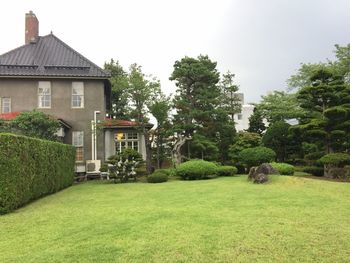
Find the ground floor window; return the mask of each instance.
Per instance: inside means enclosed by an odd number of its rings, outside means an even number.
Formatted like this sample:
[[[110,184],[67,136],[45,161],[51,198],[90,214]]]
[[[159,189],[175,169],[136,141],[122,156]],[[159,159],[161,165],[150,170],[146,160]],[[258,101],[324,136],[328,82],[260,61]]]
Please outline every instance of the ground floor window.
[[[2,113],[7,113],[11,112],[11,98],[0,98],[1,112]]]
[[[84,136],[83,131],[73,131],[72,136],[72,145],[76,147],[76,161],[79,162],[84,160]]]
[[[134,132],[123,133],[121,132],[115,134],[115,152],[118,153],[122,152],[123,150],[127,148],[131,148],[139,152],[139,146],[138,133]]]

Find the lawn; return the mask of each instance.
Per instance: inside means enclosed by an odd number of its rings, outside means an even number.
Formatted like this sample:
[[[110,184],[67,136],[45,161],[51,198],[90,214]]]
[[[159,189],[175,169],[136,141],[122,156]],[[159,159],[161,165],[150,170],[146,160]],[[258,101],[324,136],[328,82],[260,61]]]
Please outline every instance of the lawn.
[[[32,203],[10,214],[0,217],[0,262],[350,262],[350,184],[324,181],[298,177],[274,176],[271,182],[265,185],[255,185],[247,182],[244,176],[199,181],[173,181],[161,184],[130,183],[126,184],[112,184],[99,181],[80,184]]]

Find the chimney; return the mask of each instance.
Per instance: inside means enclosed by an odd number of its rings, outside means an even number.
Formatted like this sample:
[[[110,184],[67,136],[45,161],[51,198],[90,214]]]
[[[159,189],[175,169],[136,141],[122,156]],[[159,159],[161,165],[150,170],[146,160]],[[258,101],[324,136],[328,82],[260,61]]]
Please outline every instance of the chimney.
[[[39,34],[39,22],[35,15],[32,11],[29,11],[29,13],[26,13],[25,16],[25,44],[34,43],[36,42]]]

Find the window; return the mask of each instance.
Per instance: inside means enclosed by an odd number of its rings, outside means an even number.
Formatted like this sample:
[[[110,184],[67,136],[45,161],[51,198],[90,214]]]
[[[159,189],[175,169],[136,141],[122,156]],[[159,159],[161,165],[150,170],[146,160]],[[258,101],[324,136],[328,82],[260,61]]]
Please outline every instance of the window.
[[[134,151],[139,151],[138,133],[136,132],[132,132],[124,133],[120,132],[115,134],[115,145],[116,153],[120,153],[121,152],[126,148],[130,148],[136,150]]]
[[[2,98],[1,101],[1,113],[7,113],[11,112],[11,98]]]
[[[41,108],[51,108],[51,82],[47,81],[39,81],[38,88],[38,107]]]
[[[72,108],[84,108],[84,83],[82,82],[72,82]]]
[[[73,131],[72,136],[72,145],[76,147],[76,160],[77,162],[85,160],[84,159],[84,136],[83,131]]]
[[[237,117],[238,120],[242,120],[242,114],[238,114]]]

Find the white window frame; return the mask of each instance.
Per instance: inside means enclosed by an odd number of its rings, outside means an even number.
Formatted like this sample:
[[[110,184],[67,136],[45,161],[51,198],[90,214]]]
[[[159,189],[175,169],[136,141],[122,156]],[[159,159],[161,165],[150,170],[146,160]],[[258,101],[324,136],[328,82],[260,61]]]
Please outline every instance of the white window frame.
[[[84,145],[84,132],[82,131],[73,131],[72,134],[72,145],[76,147],[83,147]]]
[[[7,113],[11,112],[11,98],[9,97],[4,97],[2,98],[1,99],[1,113]],[[5,111],[5,107],[9,109]]]
[[[139,133],[135,132],[119,132],[115,134],[115,149],[116,153],[120,153],[123,149],[130,148],[136,150],[135,148],[137,147],[137,152],[140,152]],[[123,136],[118,136],[118,134],[123,134]],[[131,144],[130,146],[128,145]],[[136,134],[136,138],[135,136]]]
[[[49,81],[39,81],[38,86],[38,108],[46,108],[50,109],[51,107],[51,97],[52,99],[51,92],[51,82]],[[46,105],[46,102],[48,102],[48,105]],[[47,91],[43,90],[46,89],[47,89]],[[40,91],[41,90],[43,91]]]
[[[71,107],[77,109],[84,108],[84,82],[72,82],[71,97]],[[80,104],[79,106],[75,105],[75,102],[78,102],[79,100],[80,97]]]
[[[76,162],[83,162],[84,160],[84,132],[82,131],[73,131],[72,134],[72,145],[76,147],[76,155],[77,157],[77,153],[78,149],[81,149],[82,153],[82,160],[76,160]]]

